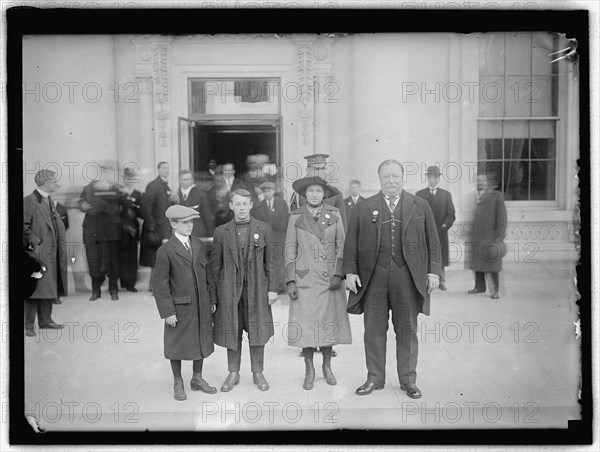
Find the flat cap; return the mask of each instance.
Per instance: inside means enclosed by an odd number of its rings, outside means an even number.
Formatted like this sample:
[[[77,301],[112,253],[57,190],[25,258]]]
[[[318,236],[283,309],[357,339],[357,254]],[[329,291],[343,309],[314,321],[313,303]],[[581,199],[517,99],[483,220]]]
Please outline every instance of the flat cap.
[[[275,189],[275,184],[272,182],[268,182],[268,181],[266,182],[262,182],[264,183],[260,184],[260,188],[261,190],[270,189]]]
[[[186,220],[190,219],[199,218],[200,216],[196,210],[186,206],[180,205],[172,205],[166,210],[165,215],[168,219],[173,220]]]

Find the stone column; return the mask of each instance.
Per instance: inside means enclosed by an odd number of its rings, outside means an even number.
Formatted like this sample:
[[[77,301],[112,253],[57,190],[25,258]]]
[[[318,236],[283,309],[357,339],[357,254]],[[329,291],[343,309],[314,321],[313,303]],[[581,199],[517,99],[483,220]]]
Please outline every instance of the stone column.
[[[298,118],[300,126],[298,136],[298,161],[299,163],[303,156],[314,154],[314,88],[313,65],[313,47],[317,37],[309,35],[298,35],[293,38],[297,46],[297,71],[299,88],[302,94],[299,104]]]
[[[139,91],[139,148],[136,162],[139,166],[139,176],[138,188],[144,191],[146,186],[149,181],[155,178],[156,172],[154,126],[153,85],[151,77],[136,77]]]
[[[168,56],[169,44],[172,38],[168,37],[154,36],[150,38],[150,46],[152,54],[152,75],[153,89],[154,111],[154,136],[155,162],[166,160],[173,167],[177,163],[173,161],[173,154],[171,148],[170,112],[169,93],[168,62]]]

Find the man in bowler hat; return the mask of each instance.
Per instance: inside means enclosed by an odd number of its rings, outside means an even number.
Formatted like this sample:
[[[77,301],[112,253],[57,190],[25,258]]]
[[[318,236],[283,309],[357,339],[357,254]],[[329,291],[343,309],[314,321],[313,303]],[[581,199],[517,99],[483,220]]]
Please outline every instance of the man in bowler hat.
[[[358,204],[350,220],[344,247],[344,272],[346,276],[346,286],[350,291],[347,311],[352,314],[364,314],[364,339],[367,370],[367,381],[356,390],[357,395],[368,395],[374,390],[383,389],[385,382],[386,346],[389,313],[391,309],[396,341],[397,372],[400,380],[400,387],[412,398],[421,398],[421,391],[416,385],[416,369],[418,353],[417,318],[419,312],[429,315],[429,297],[431,292],[438,287],[441,264],[440,247],[435,223],[431,209],[426,201],[403,190],[403,167],[397,160],[386,160],[379,165],[378,172],[382,191]]]
[[[202,378],[203,360],[214,351],[212,314],[216,311],[217,300],[212,281],[212,274],[206,248],[200,239],[191,235],[195,219],[199,217],[198,212],[190,207],[175,205],[168,207],[165,214],[173,230],[172,237],[157,250],[155,266],[152,275],[151,284],[154,298],[161,318],[165,319],[164,334],[164,357],[170,360],[174,381],[174,399],[185,401],[186,397],[181,370],[181,360],[193,360],[193,376],[190,382],[191,389],[213,394],[217,392],[216,388],[211,386]]]
[[[449,265],[449,248],[448,231],[453,225],[455,218],[455,210],[450,192],[443,189],[439,188],[439,184],[441,172],[437,166],[428,166],[426,174],[428,181],[428,187],[417,192],[417,196],[426,200],[429,204],[433,213],[440,241],[442,257],[442,262],[439,289],[444,291],[447,290],[445,283],[445,267]]]

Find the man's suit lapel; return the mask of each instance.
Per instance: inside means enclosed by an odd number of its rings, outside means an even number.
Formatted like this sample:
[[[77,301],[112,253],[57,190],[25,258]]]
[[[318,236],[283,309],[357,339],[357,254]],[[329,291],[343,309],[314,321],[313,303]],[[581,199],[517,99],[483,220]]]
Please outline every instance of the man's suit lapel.
[[[375,248],[375,256],[377,256],[379,252],[380,246],[380,239],[381,235],[382,221],[383,209],[388,207],[384,200],[382,192],[380,192],[378,196],[372,200],[369,204],[370,212],[368,213],[372,216],[374,211],[378,211],[378,215],[376,216],[377,236],[377,244]]]
[[[44,200],[43,196],[36,191],[34,192],[38,201],[36,207],[40,213],[41,216],[55,234],[53,223],[51,218],[49,209],[50,209],[48,204],[47,206]]]
[[[415,206],[414,199],[407,192],[403,192],[401,199],[402,199],[401,206],[402,212],[403,237],[405,237],[407,226],[409,222],[414,211]]]

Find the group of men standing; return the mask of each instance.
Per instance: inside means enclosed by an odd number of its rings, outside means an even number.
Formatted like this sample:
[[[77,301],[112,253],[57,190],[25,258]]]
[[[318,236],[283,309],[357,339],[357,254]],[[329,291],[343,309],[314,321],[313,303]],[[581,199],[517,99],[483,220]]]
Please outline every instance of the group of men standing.
[[[263,375],[264,346],[274,333],[270,306],[285,289],[285,268],[283,264],[285,236],[291,213],[284,200],[275,194],[275,185],[268,180],[248,189],[224,182],[232,218],[217,225],[214,202],[208,193],[197,188],[191,171],[181,171],[177,193],[168,186],[169,163],[158,163],[158,177],[149,184],[143,196],[133,188],[133,174],[125,174],[123,187],[109,180],[105,164],[100,177],[84,188],[79,205],[84,212],[83,234],[92,282],[92,301],[100,297],[100,284],[108,274],[111,299],[118,299],[118,277],[125,288],[135,291],[135,276],[129,267],[118,264],[136,262],[139,217],[143,218],[140,264],[154,267],[151,284],[161,317],[165,319],[165,357],[169,359],[176,379],[175,398],[184,399],[180,360],[194,360],[193,388],[212,394],[217,391],[202,379],[202,360],[212,353],[213,342],[227,348],[230,374],[221,389],[226,392],[239,382],[242,332],[249,334],[253,379],[260,391],[270,388]],[[385,354],[389,312],[396,332],[397,370],[402,390],[414,399],[422,396],[416,384],[416,366],[418,353],[417,314],[429,315],[430,293],[437,288],[446,290],[444,267],[448,265],[448,230],[456,219],[451,194],[439,187],[440,169],[434,166],[427,169],[428,187],[413,195],[403,189],[404,170],[401,163],[390,158],[377,167],[381,191],[367,199],[360,197],[360,182],[354,179],[350,185],[351,195],[344,200],[340,193],[324,200],[342,221],[345,238],[343,249],[343,275],[349,294],[347,313],[364,315],[367,381],[355,391],[362,396],[383,388],[385,381]],[[28,275],[39,280],[36,289],[26,298],[25,327],[30,332],[37,311],[40,328],[62,328],[51,319],[52,301],[67,293],[64,226],[50,196],[56,188],[55,173],[45,170],[36,174],[37,189],[24,199],[24,247],[29,257],[34,257],[43,269]],[[478,176],[478,202],[465,265],[475,272],[476,285],[468,294],[485,292],[485,273],[491,274],[491,297],[497,300],[501,259],[505,254],[506,210],[494,176]],[[326,155],[307,156],[309,174],[322,175]],[[296,193],[291,202],[292,210],[307,203],[306,198]],[[214,236],[211,256],[198,237]],[[197,333],[191,338],[179,333],[191,326]]]

